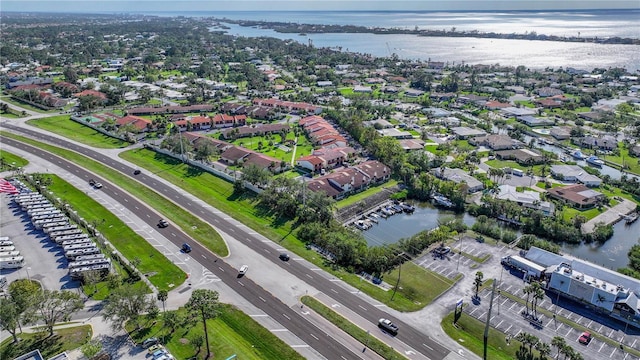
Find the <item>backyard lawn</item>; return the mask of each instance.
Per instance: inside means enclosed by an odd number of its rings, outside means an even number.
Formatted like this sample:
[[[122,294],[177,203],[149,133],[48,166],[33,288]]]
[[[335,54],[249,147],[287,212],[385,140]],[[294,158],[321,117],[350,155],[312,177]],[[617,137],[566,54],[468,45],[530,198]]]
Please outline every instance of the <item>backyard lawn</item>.
[[[107,136],[89,127],[71,120],[69,115],[60,115],[40,119],[28,120],[27,124],[61,135],[68,139],[80,142],[93,147],[102,148],[122,148],[130,145],[129,143],[112,137]]]

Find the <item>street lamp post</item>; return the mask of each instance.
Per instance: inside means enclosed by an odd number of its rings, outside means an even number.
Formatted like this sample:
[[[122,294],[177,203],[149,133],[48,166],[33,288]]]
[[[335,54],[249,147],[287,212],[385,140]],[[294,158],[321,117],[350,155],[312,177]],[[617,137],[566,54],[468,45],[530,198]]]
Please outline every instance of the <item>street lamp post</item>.
[[[32,267],[27,267],[26,270],[28,280],[31,281],[29,271],[31,268]]]

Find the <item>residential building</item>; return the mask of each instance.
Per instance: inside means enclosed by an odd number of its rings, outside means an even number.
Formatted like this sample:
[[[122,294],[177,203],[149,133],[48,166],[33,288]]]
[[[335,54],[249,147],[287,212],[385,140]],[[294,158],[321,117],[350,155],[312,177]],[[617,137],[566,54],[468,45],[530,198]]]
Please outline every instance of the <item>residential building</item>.
[[[552,165],[550,168],[550,172],[553,177],[560,180],[567,182],[578,182],[587,186],[592,187],[598,187],[603,182],[600,178],[594,175],[589,174],[583,169],[579,166],[575,165]]]
[[[462,127],[457,127],[451,128],[451,131],[455,134],[458,139],[466,139],[486,135],[486,132],[483,130],[465,127],[464,126]]]
[[[528,115],[524,116],[517,117],[518,121],[519,121],[531,127],[541,126],[545,126],[554,124],[554,121],[550,119],[546,118],[536,117]]]
[[[488,135],[472,138],[469,139],[469,143],[473,145],[480,146],[484,146],[492,150],[498,150],[515,149],[521,146],[520,142],[511,138],[507,135],[499,134],[491,134]]]
[[[605,135],[601,137],[591,136],[586,136],[572,139],[572,142],[581,147],[591,149],[612,150],[618,147],[618,143],[615,137],[610,135]]]
[[[552,202],[545,201],[541,201],[540,193],[536,191],[530,190],[518,191],[515,186],[505,184],[499,187],[499,191],[495,196],[496,199],[506,200],[514,202],[521,206],[541,211],[545,216],[552,216],[554,213],[555,207]]]
[[[604,194],[589,188],[582,184],[575,184],[562,187],[552,188],[547,191],[549,196],[575,208],[580,209],[587,209],[595,207],[595,206],[606,198]]]
[[[530,149],[523,148],[521,149],[509,150],[505,150],[495,151],[495,156],[500,160],[514,160],[520,164],[526,165],[530,165],[542,163],[544,159],[542,155],[538,152]]]
[[[553,127],[550,131],[550,135],[556,139],[557,140],[562,140],[569,139],[571,135],[571,128],[567,127]]]
[[[433,169],[432,171],[435,176],[441,179],[452,181],[456,183],[465,183],[468,187],[468,192],[473,193],[482,190],[484,187],[483,183],[471,176],[465,171],[461,169],[443,168]]]

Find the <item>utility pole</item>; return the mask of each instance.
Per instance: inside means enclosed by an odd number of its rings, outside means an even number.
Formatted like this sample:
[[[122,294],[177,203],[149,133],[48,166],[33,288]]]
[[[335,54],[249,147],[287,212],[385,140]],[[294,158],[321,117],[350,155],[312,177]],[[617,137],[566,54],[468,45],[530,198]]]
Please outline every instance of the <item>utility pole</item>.
[[[483,356],[483,360],[487,360],[488,338],[489,329],[493,303],[495,291],[496,289],[496,283],[497,283],[494,278],[494,280],[490,301],[484,332],[483,341],[484,339]]]
[[[390,300],[393,301],[393,300],[398,288],[400,280],[401,272],[402,260],[399,265],[398,279],[397,280],[395,288],[394,286],[394,291]],[[402,252],[395,257],[398,257],[406,255],[404,254],[406,253]]]

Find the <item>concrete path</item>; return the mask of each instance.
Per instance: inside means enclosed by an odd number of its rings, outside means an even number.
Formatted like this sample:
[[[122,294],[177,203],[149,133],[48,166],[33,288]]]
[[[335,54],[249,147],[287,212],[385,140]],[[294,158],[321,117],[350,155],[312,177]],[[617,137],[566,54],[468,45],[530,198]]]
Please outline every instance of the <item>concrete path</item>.
[[[591,233],[595,230],[596,225],[600,223],[607,225],[616,223],[621,219],[622,215],[626,215],[636,210],[637,205],[633,202],[626,199],[622,199],[620,203],[611,208],[595,217],[582,225],[582,232],[586,234]]]

